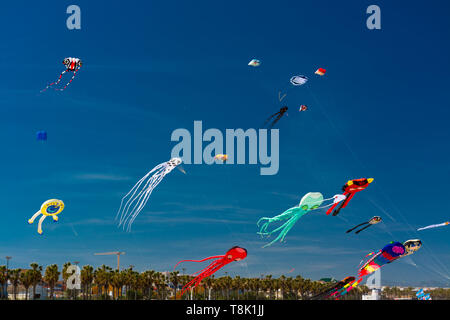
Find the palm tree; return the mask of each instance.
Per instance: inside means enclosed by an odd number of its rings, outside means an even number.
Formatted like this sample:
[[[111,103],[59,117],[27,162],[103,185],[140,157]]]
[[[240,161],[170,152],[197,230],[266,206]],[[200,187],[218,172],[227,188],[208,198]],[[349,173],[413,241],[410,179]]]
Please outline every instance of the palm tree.
[[[117,299],[120,299],[122,296],[122,289],[126,282],[126,275],[124,271],[121,271],[115,270],[111,272],[111,285],[112,285],[114,289],[113,298],[115,295],[116,290],[117,292]]]
[[[130,282],[132,290],[134,293],[134,300],[136,300],[138,299],[139,289],[143,287],[141,280],[141,278],[139,272],[133,271],[130,272],[130,277],[131,281]]]
[[[37,285],[41,282],[42,278],[42,273],[43,267],[38,265],[37,263],[31,263],[30,266],[32,268],[31,273],[32,271],[32,277],[33,295],[33,301],[36,297],[36,289]]]
[[[269,299],[273,298],[272,297],[273,282],[272,281],[272,275],[266,275],[266,276],[263,282],[264,288],[266,291],[267,293],[267,289],[269,292]]]
[[[101,298],[107,299],[107,294],[108,294],[107,290],[110,283],[110,274],[111,268],[105,265],[102,265],[102,266],[96,269],[94,273],[94,282],[97,284]],[[105,296],[103,297],[103,293],[105,293]]]
[[[286,282],[287,278],[283,275],[281,275],[279,279],[279,287],[281,290],[281,300],[284,300],[284,295],[287,287],[286,284],[287,284]]]
[[[16,300],[17,294],[17,288],[19,284],[20,279],[21,269],[14,269],[9,271],[9,277],[12,283],[13,287],[13,296],[14,300]]]
[[[240,276],[235,276],[234,280],[233,278],[231,284],[232,289],[236,291],[236,294],[238,300],[239,298],[239,294],[242,284],[242,278],[241,280]]]
[[[155,283],[158,293],[159,298],[163,300],[165,300],[166,282],[166,276],[163,274],[159,272],[156,272],[156,276]]]
[[[205,300],[206,298],[206,293],[207,295],[207,300],[211,300],[211,293],[213,285],[214,280],[215,282],[214,275],[213,275],[209,277],[208,277],[203,280],[202,281],[205,287]]]
[[[6,292],[6,297],[3,296],[4,289],[8,281],[7,270],[6,266],[0,266],[0,299],[4,299],[4,298],[8,299],[8,296]]]
[[[93,267],[89,265],[86,265],[82,268],[80,276],[81,284],[83,288],[83,292],[84,298],[85,300],[87,295],[88,296],[90,300],[91,296],[91,286],[93,282],[94,278],[94,271]]]
[[[55,264],[48,266],[45,271],[44,281],[45,280],[46,281],[50,288],[50,299],[53,299],[54,288],[59,278],[60,273],[58,270],[58,266]]]
[[[68,268],[72,265],[71,264],[70,262],[65,262],[67,263],[64,263],[62,271],[63,285],[63,290],[67,291],[68,296],[70,297],[71,295],[71,290],[69,289],[67,289],[67,284],[69,277],[73,274],[67,272]]]
[[[26,270],[26,271],[21,273],[20,276],[20,280],[21,284],[25,287],[26,293],[26,300],[28,300],[28,291],[33,282],[33,274],[32,270]]]
[[[179,276],[179,271],[174,271],[169,274],[169,278],[171,282],[174,287],[174,297],[175,301],[177,299],[176,295],[177,293],[177,289],[180,281]]]
[[[144,292],[147,292],[148,296],[148,299],[151,300],[153,292],[153,285],[155,278],[155,271],[151,270],[150,270],[143,272],[141,275],[141,279]]]

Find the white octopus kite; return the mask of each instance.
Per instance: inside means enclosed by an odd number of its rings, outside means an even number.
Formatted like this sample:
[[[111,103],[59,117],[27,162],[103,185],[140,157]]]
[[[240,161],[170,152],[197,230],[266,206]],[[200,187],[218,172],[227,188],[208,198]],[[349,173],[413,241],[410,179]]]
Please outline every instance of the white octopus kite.
[[[157,185],[162,181],[164,177],[180,164],[183,161],[179,158],[173,158],[168,161],[160,164],[155,167],[137,182],[133,188],[122,198],[119,210],[116,216],[116,221],[120,214],[119,225],[125,229],[125,225],[128,224],[127,231],[131,231],[131,226],[135,219],[146,204],[151,194]]]

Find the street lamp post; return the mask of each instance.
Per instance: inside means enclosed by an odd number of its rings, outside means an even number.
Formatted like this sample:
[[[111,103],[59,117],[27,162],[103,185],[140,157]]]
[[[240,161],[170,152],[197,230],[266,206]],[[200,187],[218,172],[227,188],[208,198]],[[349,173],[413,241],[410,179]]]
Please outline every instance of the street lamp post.
[[[6,298],[8,298],[8,287],[9,271],[9,260],[13,258],[11,256],[7,256],[5,257],[7,261],[6,266],[6,285],[5,290]]]

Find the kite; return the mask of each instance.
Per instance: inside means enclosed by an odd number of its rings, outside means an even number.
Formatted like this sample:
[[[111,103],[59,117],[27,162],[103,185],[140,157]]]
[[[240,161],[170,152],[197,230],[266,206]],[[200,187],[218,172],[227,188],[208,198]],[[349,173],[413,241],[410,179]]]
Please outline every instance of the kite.
[[[431,294],[426,294],[426,296],[425,294],[421,300],[432,300],[431,296],[429,295]]]
[[[382,221],[382,218],[378,216],[373,216],[369,221],[365,222],[362,223],[346,231],[346,233],[348,233],[359,227],[364,225],[366,224],[368,225],[364,227],[359,230],[358,230],[354,233],[357,234],[362,231],[375,224],[377,224]]]
[[[37,217],[42,214],[42,216],[39,221],[38,226],[38,233],[41,234],[43,233],[42,228],[42,224],[45,219],[47,216],[51,216],[56,223],[58,219],[57,215],[63,211],[64,207],[64,202],[61,200],[55,199],[51,199],[46,201],[41,205],[41,206],[40,210],[35,213],[28,221],[29,224],[32,224]]]
[[[392,262],[398,259],[416,252],[421,246],[421,240],[417,239],[413,240],[409,240],[404,243],[396,242],[392,241],[377,252],[372,252],[366,255],[360,263],[358,273],[358,280],[354,282],[347,288],[340,291],[337,297],[337,299],[345,294],[354,288],[362,281],[364,277],[374,272],[379,269],[383,266]],[[372,257],[363,264],[364,260],[371,255]]]
[[[420,290],[416,292],[416,296],[418,300],[432,300],[432,299],[429,293],[427,294],[425,294],[424,289],[420,289]]]
[[[392,262],[398,259],[403,256],[406,252],[406,248],[402,243],[398,242],[393,242],[392,242],[383,247],[381,250],[376,253],[372,253],[368,254],[374,256],[371,258],[359,269],[358,274],[360,278],[372,273],[380,268],[384,265]],[[360,264],[364,261],[364,258]]]
[[[368,187],[370,183],[372,183],[374,179],[372,178],[360,178],[362,179],[357,179],[349,180],[342,188],[343,192],[344,191],[343,195],[347,196],[347,199],[335,210],[337,204],[334,205],[330,207],[326,213],[328,215],[333,212],[332,216],[336,216],[342,208],[345,208],[354,195],[356,193],[363,190]]]
[[[262,247],[264,248],[271,245],[279,240],[282,242],[289,231],[300,218],[304,215],[310,211],[318,208],[323,203],[324,199],[322,194],[318,192],[309,192],[303,196],[298,206],[289,209],[279,215],[271,218],[267,217],[262,217],[257,223],[258,228],[261,221],[268,220],[260,228],[259,234],[268,236],[276,232],[281,230],[280,234],[271,242]],[[288,220],[287,222],[272,231],[268,232],[267,228],[271,223],[281,221],[283,220]]]
[[[291,77],[290,82],[293,86],[299,86],[303,85],[308,81],[308,77],[307,77],[303,75],[297,75],[299,76],[295,76]],[[282,95],[281,96],[281,91],[278,92],[278,97],[280,102],[285,98],[287,94],[285,93]]]
[[[439,224],[435,224],[424,227],[417,229],[417,231],[420,231],[433,228],[441,227],[446,226],[450,224],[450,222],[446,221],[448,222],[446,222]]]
[[[304,84],[308,81],[308,77],[307,77],[303,75],[298,75],[300,76],[293,76],[290,80],[291,84],[295,86],[300,86]]]
[[[324,201],[334,199],[334,202],[343,201],[342,195],[336,195],[332,198],[323,200],[323,195],[319,192],[309,192],[303,196],[298,206],[289,209],[279,215],[271,218],[267,217],[262,217],[257,223],[258,228],[261,221],[267,220],[260,228],[260,230],[257,234],[264,236],[270,236],[271,234],[281,230],[280,234],[271,242],[262,247],[264,248],[271,245],[277,241],[283,242],[285,237],[289,231],[300,218],[310,211],[313,210],[319,209],[321,205]],[[268,233],[267,229],[269,225],[274,222],[282,221],[283,220],[288,220],[284,224],[277,228],[269,232]]]
[[[416,292],[416,297],[420,300],[422,299],[425,294],[424,295],[424,291],[425,290],[421,289],[420,290]]]
[[[40,91],[42,92],[46,91],[48,88],[54,85],[58,85],[61,80],[64,73],[69,72],[73,72],[73,76],[63,88],[58,88],[54,90],[64,91],[66,88],[72,81],[75,78],[76,74],[80,69],[82,65],[82,63],[81,59],[69,57],[64,59],[62,63],[63,63],[66,68],[60,75],[56,82],[52,82],[52,83],[48,85],[42,90]]]
[[[301,105],[299,109],[300,113],[301,111],[305,111],[309,108],[305,105]]]
[[[47,132],[45,131],[38,131],[36,134],[36,139],[39,141],[46,141],[47,139]]]
[[[311,300],[324,300],[328,298],[330,298],[337,294],[341,289],[346,288],[350,284],[354,282],[355,278],[356,277],[347,277],[342,280],[325,289],[325,290],[315,296],[312,297]]]
[[[219,160],[224,161],[228,160],[228,155],[224,154],[217,154],[214,158],[215,160]]]
[[[182,162],[180,158],[173,158],[168,161],[160,164],[155,167],[137,182],[131,190],[122,198],[119,210],[116,216],[116,221],[120,214],[119,226],[123,225],[124,229],[127,222],[128,224],[127,232],[131,230],[131,226],[135,219],[141,211],[148,201],[150,196],[155,188],[163,179],[163,178]]]
[[[322,68],[318,68],[315,72],[315,74],[322,76],[326,73],[326,70]]]
[[[281,108],[280,111],[272,115],[268,118],[264,124],[265,126],[273,117],[277,116],[273,122],[272,122],[270,127],[273,127],[281,118],[285,113],[287,114],[288,107],[286,106],[285,106]]]
[[[261,62],[261,61],[257,59],[253,59],[247,64],[250,66],[256,67],[260,66]]]
[[[225,255],[221,255],[205,258],[201,260],[184,260],[180,261],[175,265],[174,270],[180,263],[189,261],[190,262],[203,262],[212,259],[217,259],[212,262],[205,268],[191,275],[196,277],[184,286],[183,286],[181,294],[182,296],[186,290],[197,287],[204,278],[208,277],[213,274],[226,265],[232,262],[237,261],[244,260],[247,256],[247,250],[237,246],[235,246],[227,251]]]

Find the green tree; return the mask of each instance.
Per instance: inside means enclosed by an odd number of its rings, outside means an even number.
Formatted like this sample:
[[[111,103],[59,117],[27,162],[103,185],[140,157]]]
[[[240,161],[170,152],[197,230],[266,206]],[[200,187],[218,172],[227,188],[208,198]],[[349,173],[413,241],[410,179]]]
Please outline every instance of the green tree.
[[[33,301],[36,297],[36,288],[38,284],[42,281],[42,273],[43,267],[38,265],[37,263],[31,263],[30,266],[32,268],[31,271],[32,277],[33,297]]]
[[[83,290],[83,295],[84,299],[88,298],[91,299],[91,288],[94,278],[94,271],[93,267],[89,265],[84,265],[81,271],[80,278],[80,279]]]
[[[26,292],[25,299],[28,300],[28,294],[29,288],[33,283],[33,274],[32,270],[26,270],[26,271],[21,273],[20,276],[20,282],[25,288]]]
[[[13,286],[13,299],[16,300],[17,296],[17,289],[19,285],[20,281],[21,269],[12,269],[14,270],[10,270],[9,273],[10,280]]]
[[[50,288],[50,299],[53,299],[54,289],[55,286],[59,278],[60,274],[58,270],[58,266],[55,264],[53,264],[49,266],[48,265],[45,271],[44,280],[46,281]]]

